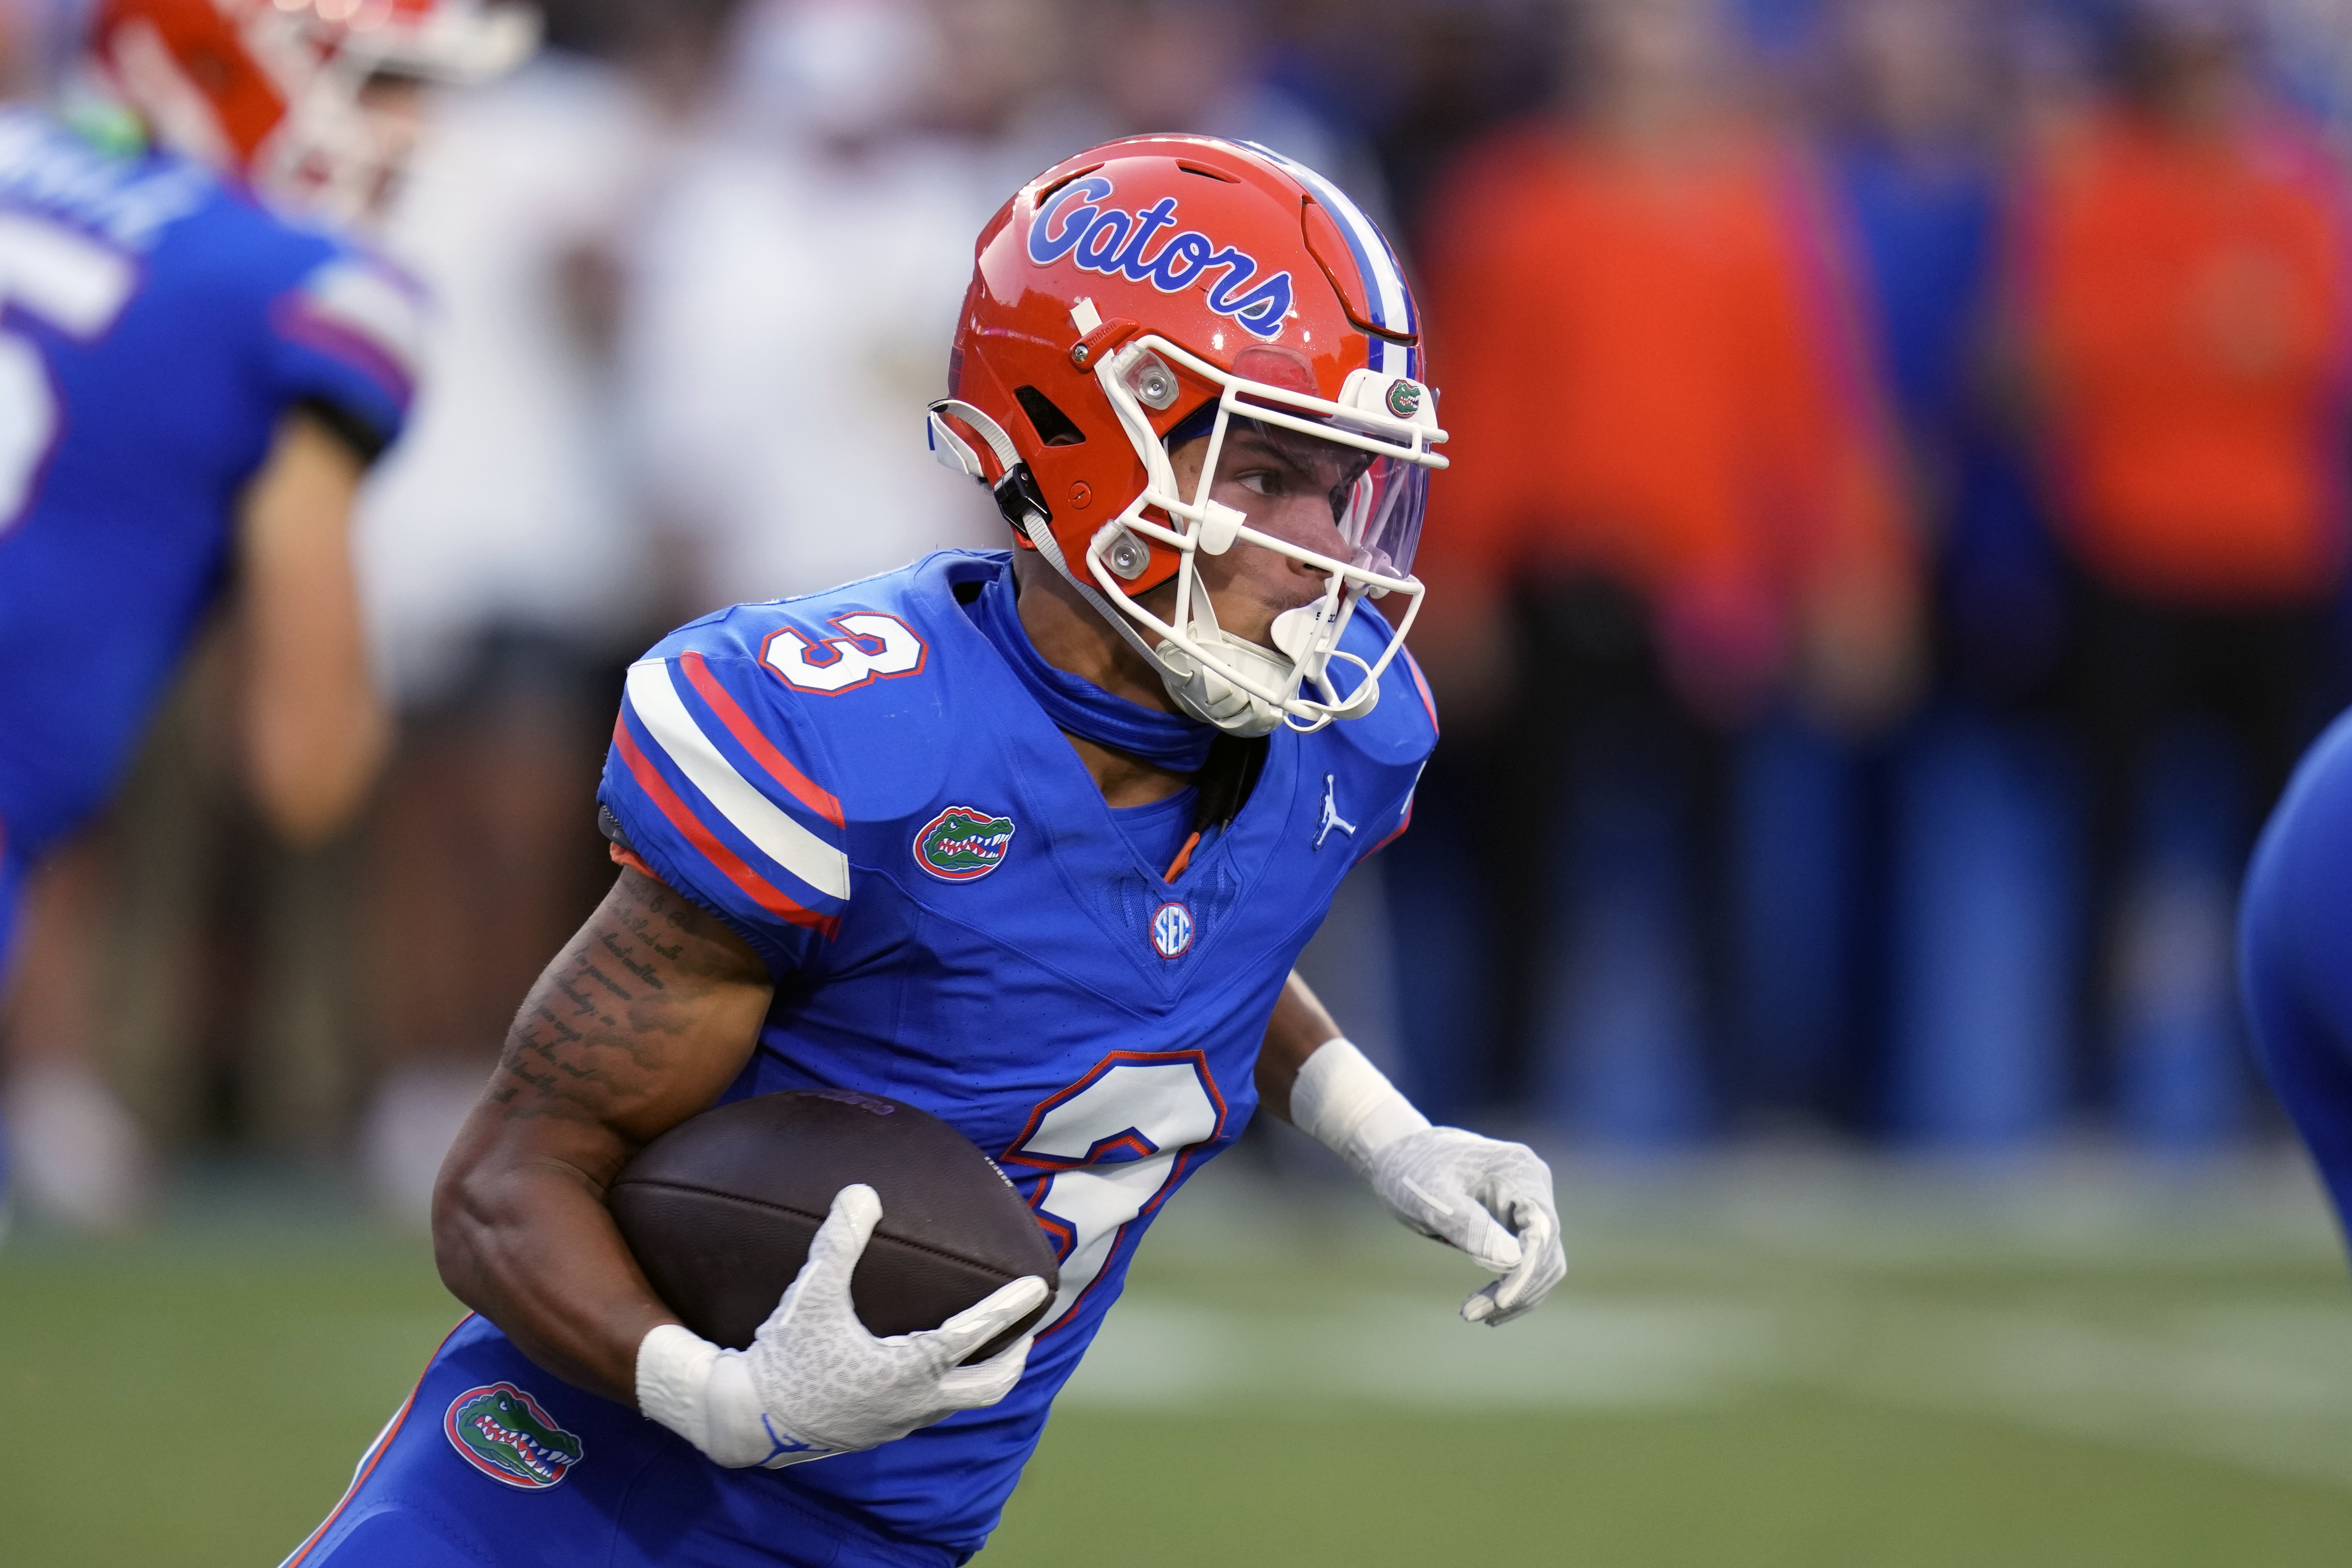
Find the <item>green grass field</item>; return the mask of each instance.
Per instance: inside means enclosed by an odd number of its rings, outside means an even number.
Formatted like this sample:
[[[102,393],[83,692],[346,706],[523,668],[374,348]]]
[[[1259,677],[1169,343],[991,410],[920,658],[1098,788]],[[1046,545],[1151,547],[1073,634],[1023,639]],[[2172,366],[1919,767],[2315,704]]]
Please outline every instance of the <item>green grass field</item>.
[[[1212,1170],[1164,1220],[1097,1351],[1068,1393],[985,1561],[1001,1568],[1102,1563],[1420,1564],[1454,1562],[1888,1568],[2340,1564],[2352,1555],[2352,1295],[2329,1224],[2300,1174],[2264,1167],[2178,1174],[2157,1187],[2095,1162],[1988,1185],[1864,1164],[1754,1159],[1641,1180],[1566,1172],[1575,1273],[1541,1313],[1496,1331],[1462,1325],[1451,1314],[1475,1271],[1336,1193],[1295,1205],[1244,1171]],[[328,1190],[302,1202],[214,1180],[146,1240],[102,1247],[22,1233],[0,1255],[0,1555],[8,1565],[271,1565],[338,1496],[352,1463],[457,1312],[433,1279],[425,1247],[355,1218]]]

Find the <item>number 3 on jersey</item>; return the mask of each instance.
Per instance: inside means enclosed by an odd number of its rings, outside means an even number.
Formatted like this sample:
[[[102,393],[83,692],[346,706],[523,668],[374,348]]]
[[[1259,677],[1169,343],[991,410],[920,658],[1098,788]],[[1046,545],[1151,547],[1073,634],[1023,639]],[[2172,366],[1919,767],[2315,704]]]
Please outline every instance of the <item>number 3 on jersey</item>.
[[[920,673],[927,657],[927,647],[912,629],[891,615],[875,612],[842,615],[829,622],[846,636],[822,639],[822,654],[817,653],[807,637],[789,627],[770,634],[762,645],[761,661],[793,689],[832,696],[863,687],[874,680]]]
[[[1128,1225],[1160,1203],[1182,1174],[1193,1150],[1223,1134],[1228,1111],[1201,1051],[1164,1053],[1115,1052],[1076,1084],[1041,1104],[1003,1163],[1050,1172],[1030,1200],[1041,1225],[1054,1240],[1060,1261],[1060,1289],[1042,1328],[1061,1322],[1098,1277]]]

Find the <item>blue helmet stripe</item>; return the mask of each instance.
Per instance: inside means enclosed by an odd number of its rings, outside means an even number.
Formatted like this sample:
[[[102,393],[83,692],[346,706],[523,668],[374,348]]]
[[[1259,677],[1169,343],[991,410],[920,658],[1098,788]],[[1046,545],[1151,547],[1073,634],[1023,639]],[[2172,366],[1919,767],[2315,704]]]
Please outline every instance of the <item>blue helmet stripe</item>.
[[[1415,310],[1398,260],[1379,228],[1344,192],[1316,171],[1261,144],[1246,142],[1241,145],[1265,157],[1307,187],[1335,218],[1367,286],[1375,325],[1405,336],[1417,334]],[[1402,345],[1390,344],[1381,357],[1385,374],[1412,374],[1399,360],[1411,361]]]

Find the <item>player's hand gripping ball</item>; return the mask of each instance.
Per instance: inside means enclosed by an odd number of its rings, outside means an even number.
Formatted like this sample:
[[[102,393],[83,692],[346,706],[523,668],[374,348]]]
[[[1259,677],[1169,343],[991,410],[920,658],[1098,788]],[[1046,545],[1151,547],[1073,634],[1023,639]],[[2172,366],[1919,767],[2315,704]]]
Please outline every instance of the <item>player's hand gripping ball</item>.
[[[1019,1194],[977,1148],[926,1112],[875,1097],[816,1092],[761,1096],[695,1117],[646,1148],[613,1185],[614,1218],[657,1292],[685,1322],[655,1328],[640,1345],[635,1377],[640,1407],[723,1466],[775,1468],[886,1443],[959,1411],[996,1404],[1018,1383],[1031,1342],[1025,1331],[1044,1312],[1058,1280],[1051,1248]]]
[[[1022,1375],[1034,1336],[1023,1335],[990,1359],[963,1365],[975,1350],[1037,1315],[1053,1293],[1041,1278],[1017,1279],[934,1330],[881,1338],[869,1333],[851,1307],[850,1279],[883,1212],[872,1188],[856,1184],[842,1190],[811,1248],[807,1263],[745,1352],[720,1349],[677,1324],[656,1328],[640,1346],[636,1378],[641,1410],[685,1436],[721,1467],[773,1468],[889,1442],[961,1411],[992,1405],[1010,1393]]]
[[[857,1318],[883,1337],[935,1329],[1011,1281],[1034,1275],[1059,1286],[1053,1247],[1017,1192],[992,1162],[948,1123],[917,1108],[877,1096],[824,1090],[770,1093],[722,1105],[679,1124],[641,1150],[614,1183],[607,1198],[620,1232],[659,1297],[692,1331],[723,1347],[747,1350],[811,1255],[812,1241],[843,1189],[860,1183],[875,1190],[883,1215],[855,1268],[849,1286]],[[992,1355],[1029,1325],[1024,1321],[982,1349]]]

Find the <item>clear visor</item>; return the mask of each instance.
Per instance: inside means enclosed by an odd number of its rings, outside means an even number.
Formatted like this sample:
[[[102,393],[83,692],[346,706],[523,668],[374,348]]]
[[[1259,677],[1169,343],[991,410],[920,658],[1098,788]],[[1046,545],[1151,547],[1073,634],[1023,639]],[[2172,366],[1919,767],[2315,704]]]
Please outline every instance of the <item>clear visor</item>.
[[[1424,513],[1430,468],[1399,456],[1377,454],[1241,416],[1232,421],[1228,432],[1246,430],[1270,444],[1307,472],[1332,472],[1333,520],[1349,553],[1349,563],[1368,574],[1394,579],[1410,577]]]

